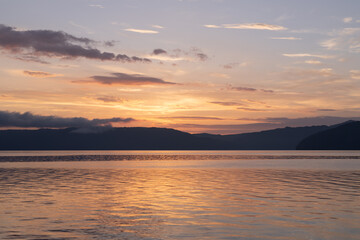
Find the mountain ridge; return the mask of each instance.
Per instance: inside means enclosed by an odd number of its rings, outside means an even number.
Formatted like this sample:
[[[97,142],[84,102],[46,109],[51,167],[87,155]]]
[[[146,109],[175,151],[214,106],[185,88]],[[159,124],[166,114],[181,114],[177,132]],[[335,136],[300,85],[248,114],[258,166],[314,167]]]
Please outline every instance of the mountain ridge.
[[[107,127],[85,128],[45,129],[31,130],[0,130],[0,150],[295,150],[303,140],[319,133],[357,122],[355,121],[329,126],[324,125],[318,126],[290,127],[280,128],[257,132],[226,135],[204,134],[192,134],[169,128],[159,128],[133,127],[115,128]]]

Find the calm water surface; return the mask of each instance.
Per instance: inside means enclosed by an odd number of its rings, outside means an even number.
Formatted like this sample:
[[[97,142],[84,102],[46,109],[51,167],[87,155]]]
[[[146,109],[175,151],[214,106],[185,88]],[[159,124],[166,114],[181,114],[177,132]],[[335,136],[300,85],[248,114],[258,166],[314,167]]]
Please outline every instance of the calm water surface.
[[[189,152],[185,151],[167,152],[126,152],[112,151],[82,152],[0,152],[0,239],[335,239],[360,239],[360,152],[268,151],[235,151]]]

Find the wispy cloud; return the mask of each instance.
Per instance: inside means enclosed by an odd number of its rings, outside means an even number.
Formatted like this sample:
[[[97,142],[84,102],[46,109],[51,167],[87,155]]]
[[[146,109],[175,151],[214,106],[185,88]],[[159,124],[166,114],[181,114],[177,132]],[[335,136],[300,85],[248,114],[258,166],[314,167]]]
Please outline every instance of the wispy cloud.
[[[278,25],[269,24],[263,23],[244,23],[242,24],[231,24],[213,25],[204,25],[204,27],[209,28],[216,28],[235,29],[241,29],[260,30],[269,30],[274,31],[285,30],[288,28]]]
[[[345,23],[349,23],[352,22],[353,18],[351,17],[345,17],[347,18],[343,18],[343,22]]]
[[[154,30],[138,29],[129,28],[127,29],[123,29],[126,31],[138,33],[145,34],[156,34],[160,32]]]
[[[240,63],[234,62],[236,63],[230,63],[222,65],[223,68],[226,69],[232,69],[236,67],[245,67],[250,65],[250,62],[245,62],[247,61]]]
[[[28,76],[41,78],[52,77],[60,76],[61,75],[55,74],[54,74],[46,72],[38,71],[25,70],[24,69],[23,74]]]
[[[128,62],[150,62],[150,59],[135,57],[137,56],[130,57],[124,54],[120,54],[116,55],[110,52],[103,52],[91,46],[96,42],[88,38],[76,37],[61,31],[43,30],[26,30],[22,31],[0,24],[0,49],[6,50],[8,52],[17,56],[22,53],[18,59],[22,59],[24,55],[26,60],[30,60],[35,57],[35,60],[41,61],[37,58],[41,56],[46,57],[75,58],[81,57],[90,59],[119,61]]]
[[[80,127],[91,127],[98,126],[111,125],[111,123],[123,122],[124,123],[134,121],[134,118],[121,118],[99,119],[94,119],[90,120],[85,118],[80,117],[68,118],[53,116],[48,116],[36,115],[29,112],[22,113],[18,112],[0,111],[0,127],[21,127],[26,128],[30,127],[45,128],[45,127],[52,128]]]
[[[103,8],[105,7],[99,4],[92,4],[88,6],[91,6],[89,7]]]
[[[281,40],[302,40],[302,38],[294,37],[273,37],[270,39]]]
[[[107,85],[111,85],[115,84],[120,85],[157,85],[176,84],[174,83],[165,81],[159,78],[150,77],[138,74],[115,73],[112,73],[111,76],[102,76],[98,75],[89,77],[93,80],[84,80],[72,81],[75,83],[98,83]]]
[[[329,34],[332,38],[325,40],[320,43],[321,46],[329,50],[346,50],[350,52],[360,53],[360,28],[344,28],[344,29],[333,31],[333,32]]]
[[[268,111],[265,109],[257,109],[255,108],[241,107],[236,108],[239,110],[253,112],[257,112]]]
[[[282,56],[291,57],[297,58],[300,57],[311,57],[325,59],[331,59],[335,57],[336,56],[328,55],[311,54],[307,53],[286,53],[281,55],[284,55]]]
[[[350,70],[350,72],[351,78],[360,80],[360,70]]]
[[[97,97],[96,100],[97,100],[108,103],[123,103],[124,101],[124,99],[118,97],[112,96],[100,96],[102,97]]]
[[[160,25],[152,25],[153,28],[162,29],[164,29],[164,27]]]
[[[154,49],[151,55],[145,56],[147,58],[162,61],[205,61],[209,59],[208,55],[206,54],[200,49],[196,47],[193,47],[188,50],[178,49],[170,50],[168,51],[160,48]]]
[[[242,103],[234,102],[225,102],[219,101],[215,101],[213,102],[209,102],[211,103],[223,106],[236,106],[243,105]]]
[[[204,25],[204,27],[209,28],[222,28],[222,26],[216,25]]]
[[[305,63],[313,65],[318,65],[322,64],[322,62],[317,60],[309,60],[305,61]]]
[[[334,109],[317,109],[317,111],[324,112],[328,112],[337,111]]]
[[[271,93],[275,92],[273,90],[265,89],[260,89],[245,87],[235,87],[231,85],[229,85],[227,89],[230,90],[240,91],[253,92],[260,91],[266,93]]]
[[[189,120],[187,119],[192,120],[224,120],[223,118],[215,117],[193,116],[174,116],[172,117],[159,117],[162,119],[180,119]]]

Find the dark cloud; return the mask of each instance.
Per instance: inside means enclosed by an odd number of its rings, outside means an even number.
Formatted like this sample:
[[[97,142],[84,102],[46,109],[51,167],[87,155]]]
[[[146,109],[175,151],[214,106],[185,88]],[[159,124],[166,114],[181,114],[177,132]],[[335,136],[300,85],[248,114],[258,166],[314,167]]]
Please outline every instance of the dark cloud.
[[[168,54],[166,53],[168,52],[162,49],[154,49],[153,52],[154,55],[164,54]]]
[[[94,80],[90,82],[94,82],[110,85],[114,84],[129,85],[148,85],[169,84],[176,84],[174,83],[165,81],[159,78],[149,77],[137,74],[114,73],[113,74],[112,72],[112,76],[93,76],[90,78]],[[88,82],[90,81],[73,81],[76,82]]]
[[[273,90],[261,89],[259,90],[266,93],[274,93],[274,91]]]
[[[242,87],[231,87],[232,90],[241,91],[249,91],[254,92],[252,91],[256,91],[258,90],[254,88]]]
[[[186,119],[201,120],[223,120],[222,118],[214,117],[208,117],[192,116],[177,116],[173,117],[160,117],[163,119]]]
[[[205,61],[209,59],[208,55],[204,53],[203,52],[201,49],[194,47],[189,50],[176,49],[172,50],[170,54],[167,55],[174,58],[180,58],[184,56],[188,56],[186,57],[193,59],[191,60]]]
[[[238,65],[240,64],[237,63],[230,63],[223,65],[223,68],[226,69],[232,69]]]
[[[38,56],[70,58],[85,57],[83,58],[102,60],[115,60],[127,62],[150,62],[150,59],[135,57],[131,57],[121,54],[116,55],[116,54],[108,52],[103,52],[91,46],[95,41],[87,38],[82,38],[76,37],[61,31],[43,30],[29,30],[21,31],[11,27],[0,24],[0,48],[8,51],[12,53],[23,53],[27,55],[31,54]]]
[[[266,93],[272,93],[275,91],[266,89],[260,89],[245,87],[235,87],[231,85],[230,86],[229,84],[228,89],[232,90],[241,91],[247,91],[251,92],[260,91]]]
[[[33,77],[52,77],[57,76],[56,74],[48,73],[49,72],[35,71],[26,70],[22,72],[25,73],[23,74]]]
[[[103,97],[98,97],[95,99],[105,102],[115,102],[120,103],[124,102],[124,100],[120,98],[113,96],[101,96]]]
[[[80,117],[70,118],[65,118],[54,116],[47,116],[35,115],[29,112],[21,113],[18,112],[0,111],[0,127],[21,127],[25,128],[29,127],[34,128],[55,128],[78,127],[84,127],[107,126],[112,124],[110,123],[120,122],[125,123],[130,122],[135,120],[131,118],[121,118],[99,119],[95,119],[91,120],[84,118]]]
[[[337,111],[334,109],[317,109],[317,111],[323,111],[327,112],[332,111]]]
[[[105,41],[104,44],[104,46],[108,47],[112,47],[115,46],[116,41]]]
[[[202,53],[197,53],[196,55],[200,61],[205,61],[209,58],[208,57],[206,54]]]
[[[240,107],[236,109],[239,109],[237,110],[250,111],[257,111],[255,112],[262,111],[267,111],[263,109],[248,108],[246,107]]]
[[[213,102],[209,102],[211,103],[220,105],[225,106],[234,106],[243,105],[243,104],[235,102],[222,102],[217,101]]]

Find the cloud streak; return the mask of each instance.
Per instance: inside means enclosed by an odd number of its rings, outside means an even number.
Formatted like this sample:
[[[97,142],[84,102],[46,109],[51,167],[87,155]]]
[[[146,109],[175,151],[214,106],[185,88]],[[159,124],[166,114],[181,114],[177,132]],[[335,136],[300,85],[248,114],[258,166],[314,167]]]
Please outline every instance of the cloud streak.
[[[93,80],[88,81],[86,80],[74,81],[72,82],[79,83],[98,83],[106,85],[111,85],[115,84],[120,85],[165,85],[176,84],[174,83],[165,81],[159,78],[144,76],[145,75],[136,74],[116,73],[112,73],[111,76],[102,76],[98,75],[89,77]]]
[[[156,34],[160,32],[153,30],[139,29],[127,28],[129,29],[124,29],[124,31],[135,32],[135,33],[148,34]]]
[[[217,28],[234,29],[253,30],[266,30],[275,31],[286,30],[287,28],[282,26],[269,24],[263,23],[246,23],[242,24],[229,24],[215,25],[207,24],[209,25],[204,25],[204,27],[209,28]]]
[[[266,93],[271,93],[275,92],[273,90],[265,89],[260,89],[245,87],[235,87],[231,85],[229,85],[228,88],[229,90],[242,91],[249,92],[253,92],[260,91]]]
[[[281,40],[302,40],[302,38],[292,37],[273,37],[270,39]]]
[[[28,76],[35,77],[43,78],[50,77],[54,77],[59,76],[59,75],[46,72],[38,71],[34,71],[26,70],[22,72],[24,73],[23,74]]]
[[[107,60],[129,62],[151,62],[149,59],[136,57],[137,56],[132,57],[122,54],[117,55],[110,52],[102,52],[98,49],[92,47],[91,45],[95,43],[95,41],[87,38],[76,37],[61,31],[43,30],[27,30],[21,31],[11,27],[0,24],[0,48],[14,54],[22,54],[39,57],[38,56],[68,58],[76,58],[81,57],[90,59],[103,60],[101,61]]]
[[[99,119],[94,119],[90,120],[82,117],[68,118],[59,117],[55,116],[48,116],[36,115],[29,112],[22,113],[18,112],[0,111],[0,127],[8,127],[37,128],[56,128],[79,127],[86,127],[105,126],[109,126],[113,123],[118,123],[120,122],[125,123],[130,122],[135,120],[132,118],[121,118]]]
[[[288,54],[290,53],[281,54],[283,55],[283,56],[295,58],[304,57],[310,57],[324,59],[331,59],[335,57],[331,55],[321,55],[305,53],[294,53]]]
[[[151,59],[163,61],[186,61],[184,60],[191,61],[198,61],[203,62],[208,60],[209,56],[202,51],[201,49],[194,47],[193,47],[188,50],[179,49],[175,49],[170,51],[166,51],[166,50],[160,48],[154,49],[151,55],[147,56],[146,57]]]

